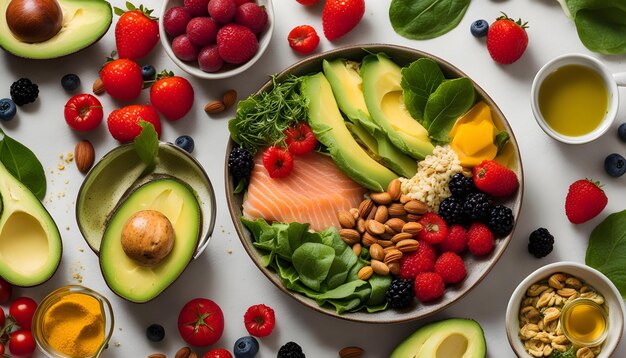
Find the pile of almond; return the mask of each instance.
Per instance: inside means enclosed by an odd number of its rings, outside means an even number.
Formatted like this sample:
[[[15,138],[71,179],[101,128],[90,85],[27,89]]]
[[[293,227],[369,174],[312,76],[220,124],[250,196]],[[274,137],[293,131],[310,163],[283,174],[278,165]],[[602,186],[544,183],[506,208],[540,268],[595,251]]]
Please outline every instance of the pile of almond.
[[[389,183],[387,191],[370,193],[368,198],[362,201],[358,208],[353,208],[348,211],[339,212],[338,217],[342,228],[339,231],[340,236],[345,243],[351,246],[355,254],[359,256],[363,246],[368,248],[371,259],[370,266],[363,267],[358,273],[359,279],[367,280],[375,273],[381,275],[398,274],[400,267],[399,262],[403,254],[417,250],[419,244],[415,237],[422,229],[422,225],[417,222],[428,210],[426,204],[420,201],[412,199],[402,194],[400,180],[396,179]]]

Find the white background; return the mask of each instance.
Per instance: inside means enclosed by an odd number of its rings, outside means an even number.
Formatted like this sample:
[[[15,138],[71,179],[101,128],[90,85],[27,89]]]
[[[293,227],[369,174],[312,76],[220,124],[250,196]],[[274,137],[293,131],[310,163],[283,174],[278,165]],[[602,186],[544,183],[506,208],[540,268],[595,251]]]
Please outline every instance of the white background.
[[[16,295],[27,295],[39,299],[57,287],[77,281],[71,277],[78,272],[84,277],[83,284],[99,291],[113,301],[116,324],[115,332],[105,357],[144,357],[151,353],[162,352],[172,356],[184,343],[177,333],[176,322],[179,310],[190,298],[205,297],[215,300],[223,309],[226,320],[225,333],[215,346],[231,349],[235,339],[246,334],[242,318],[247,306],[264,302],[276,309],[277,325],[271,336],[261,339],[260,357],[273,357],[281,345],[290,340],[298,342],[309,357],[334,357],[343,346],[354,345],[364,347],[368,357],[385,357],[405,337],[427,321],[451,317],[469,317],[478,320],[485,331],[489,357],[513,357],[505,334],[504,315],[509,296],[520,281],[536,268],[552,262],[569,260],[583,263],[590,232],[607,214],[625,209],[626,177],[612,179],[603,171],[603,160],[611,151],[626,155],[626,144],[619,142],[616,135],[617,124],[626,120],[626,111],[621,110],[617,121],[606,135],[592,144],[572,146],[557,143],[544,134],[534,120],[529,104],[530,88],[533,76],[544,63],[556,56],[569,52],[590,53],[579,41],[574,26],[554,0],[507,1],[503,0],[474,0],[460,25],[449,33],[429,41],[407,40],[394,33],[388,18],[389,1],[367,0],[365,17],[354,31],[332,44],[322,37],[321,4],[312,8],[302,7],[293,0],[275,0],[276,26],[269,48],[257,64],[236,78],[218,81],[191,80],[196,92],[195,103],[191,113],[178,123],[164,121],[163,140],[173,142],[180,134],[191,134],[196,142],[195,155],[209,173],[217,194],[218,212],[214,236],[205,254],[189,266],[180,279],[155,300],[141,305],[125,302],[108,289],[99,271],[97,257],[91,252],[78,231],[74,216],[75,197],[83,177],[71,163],[65,170],[58,170],[59,154],[71,151],[78,140],[86,138],[94,142],[98,158],[117,145],[104,125],[86,135],[73,132],[63,121],[63,106],[70,96],[60,87],[60,78],[67,73],[76,73],[82,78],[82,92],[89,92],[104,59],[114,48],[114,23],[103,39],[88,49],[61,59],[42,61],[25,60],[0,52],[0,97],[9,97],[9,84],[21,77],[28,77],[40,85],[40,96],[36,103],[20,108],[18,116],[11,122],[1,124],[6,133],[32,148],[46,168],[49,187],[45,204],[55,219],[63,236],[64,251],[60,268],[51,280],[37,288],[16,290]],[[208,117],[202,110],[206,102],[220,97],[226,89],[236,89],[241,99],[253,92],[273,74],[301,59],[288,46],[287,33],[301,23],[314,26],[322,38],[318,52],[349,44],[380,42],[405,45],[437,55],[457,66],[490,94],[509,120],[520,145],[525,175],[525,188],[523,208],[513,240],[491,273],[473,291],[450,308],[424,321],[391,325],[357,324],[329,317],[306,308],[283,293],[266,279],[247,256],[236,235],[226,205],[223,179],[225,148],[228,139],[227,120],[234,115],[234,110]],[[503,66],[494,63],[487,52],[484,39],[478,40],[469,35],[471,21],[482,18],[492,22],[501,12],[529,22],[529,46],[522,58],[513,65]],[[578,226],[570,224],[564,215],[564,199],[570,183],[585,176],[601,180],[609,199],[608,207],[596,219]],[[539,227],[547,227],[556,237],[555,250],[546,259],[535,259],[526,250],[529,232]],[[152,63],[157,69],[168,68],[188,77],[169,60],[159,44],[143,63]],[[163,324],[167,336],[162,343],[150,343],[145,336],[145,328],[152,323]],[[594,54],[614,72],[626,71],[625,56],[604,57]],[[123,104],[101,95],[106,115]],[[614,357],[626,357],[626,344],[621,343]],[[158,16],[161,2],[146,1]],[[148,103],[148,91],[144,91],[136,103]],[[114,0],[114,5],[120,6],[124,1]]]

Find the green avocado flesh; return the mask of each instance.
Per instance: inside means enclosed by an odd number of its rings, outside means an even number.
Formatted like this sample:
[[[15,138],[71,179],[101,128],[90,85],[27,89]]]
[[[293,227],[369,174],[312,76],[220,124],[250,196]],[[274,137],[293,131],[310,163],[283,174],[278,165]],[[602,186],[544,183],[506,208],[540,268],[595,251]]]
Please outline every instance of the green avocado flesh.
[[[4,165],[0,162],[0,276],[10,283],[19,286],[32,286],[40,284],[49,279],[55,272],[59,264],[62,253],[62,240],[58,229],[53,219],[35,195],[9,173]]]
[[[354,180],[370,190],[380,192],[385,190],[389,182],[397,177],[397,175],[370,157],[367,153],[356,141],[348,129],[339,109],[330,85],[322,72],[304,78],[302,85],[302,93],[309,101],[308,115],[311,128],[318,140],[328,148],[332,158],[340,169]]]
[[[370,155],[381,161],[384,165],[399,175],[410,178],[414,176],[417,170],[417,162],[410,157],[404,154],[392,144],[380,127],[372,121],[367,108],[363,92],[362,79],[358,71],[358,63],[339,59],[331,61],[323,60],[323,71],[331,86],[340,110],[351,120],[353,125],[348,127],[352,133],[369,151]]]
[[[146,302],[155,297],[168,287],[182,272],[190,261],[198,243],[201,224],[200,208],[196,197],[191,189],[184,183],[173,178],[163,178],[154,180],[145,184],[134,191],[121,203],[111,217],[101,242],[100,251],[100,265],[105,281],[114,292],[127,300],[135,302]],[[168,218],[172,225],[174,233],[174,245],[171,252],[159,263],[150,267],[141,265],[127,256],[122,247],[121,238],[123,227],[131,216],[142,210],[154,210],[160,212]]]
[[[0,47],[13,54],[22,57],[36,59],[46,59],[59,57],[76,52],[90,45],[100,39],[107,31],[111,25],[112,17],[111,5],[107,2],[102,0],[57,0],[63,12],[63,18],[61,30],[53,37],[43,42],[35,43],[28,43],[18,40],[9,29],[6,19],[6,10],[11,0],[0,0]]]
[[[476,321],[469,319],[453,318],[428,324],[420,328],[397,346],[392,353],[390,358],[481,358],[486,356],[486,344],[483,330]]]
[[[372,119],[387,135],[390,141],[402,152],[418,160],[432,153],[434,147],[430,141],[427,130],[409,114],[405,106],[401,82],[402,76],[400,67],[383,54],[365,56],[361,64],[361,75],[363,79],[363,91],[366,104]]]

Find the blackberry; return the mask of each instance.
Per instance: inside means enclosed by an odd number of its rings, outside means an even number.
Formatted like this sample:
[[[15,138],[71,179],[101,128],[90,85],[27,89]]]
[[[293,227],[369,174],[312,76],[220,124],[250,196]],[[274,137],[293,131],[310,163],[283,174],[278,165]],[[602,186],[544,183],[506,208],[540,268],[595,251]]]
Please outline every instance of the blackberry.
[[[299,345],[294,342],[288,342],[279,349],[277,356],[277,358],[305,358],[305,354],[303,353],[302,349]]]
[[[33,102],[37,99],[39,91],[38,86],[30,81],[30,79],[25,78],[21,78],[12,84],[10,88],[10,93],[11,97],[17,106],[21,106],[25,104]]]
[[[505,236],[510,233],[513,227],[514,223],[514,218],[511,209],[507,207],[502,205],[498,205],[491,209],[487,225],[492,232],[497,236]]]
[[[438,213],[446,222],[450,226],[456,224],[463,224],[465,221],[465,217],[463,209],[464,206],[462,200],[456,197],[452,196],[445,199],[441,202],[439,208]]]
[[[414,288],[414,280],[394,279],[391,284],[388,288],[386,292],[386,300],[390,307],[396,309],[400,309],[408,307],[413,303],[415,295]]]
[[[543,228],[539,228],[531,233],[529,238],[528,251],[536,257],[541,258],[546,256],[553,251],[554,238],[547,229]]]
[[[465,177],[462,173],[458,173],[453,175],[449,182],[448,186],[453,196],[460,198],[465,198],[468,194],[477,192],[476,188],[471,177]]]
[[[228,165],[229,171],[236,179],[247,178],[250,174],[254,166],[254,160],[252,154],[248,150],[241,148],[234,148],[231,152],[229,156]]]
[[[490,199],[486,194],[482,193],[471,193],[466,197],[463,207],[463,211],[465,216],[468,220],[472,222],[479,221],[485,223],[488,221],[491,210],[494,207]]]

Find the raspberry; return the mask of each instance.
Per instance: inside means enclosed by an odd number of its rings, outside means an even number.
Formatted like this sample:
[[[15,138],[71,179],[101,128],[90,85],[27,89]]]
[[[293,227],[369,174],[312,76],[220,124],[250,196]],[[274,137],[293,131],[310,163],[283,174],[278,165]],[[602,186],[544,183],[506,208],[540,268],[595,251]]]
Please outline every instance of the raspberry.
[[[420,273],[415,279],[415,294],[416,298],[422,302],[427,302],[435,300],[442,297],[445,289],[445,285],[443,280],[441,276],[436,273],[432,272],[426,272],[424,273]]]
[[[214,20],[208,17],[197,17],[188,22],[186,29],[186,33],[190,41],[194,44],[198,46],[206,46],[204,45],[215,43],[218,29],[218,26]]]
[[[239,24],[248,27],[253,33],[258,34],[262,32],[266,27],[268,20],[268,16],[264,8],[260,6],[255,3],[245,3],[238,7],[235,14],[234,21]]]
[[[420,242],[417,251],[403,255],[400,261],[400,269],[398,277],[402,279],[413,279],[420,273],[433,271],[437,255],[435,250],[432,246],[425,242]]]
[[[455,253],[451,252],[445,252],[438,258],[435,264],[434,270],[443,280],[447,284],[454,284],[462,281],[466,276],[466,270],[463,259]]]
[[[468,247],[470,252],[476,256],[483,256],[489,254],[493,250],[494,244],[494,237],[492,233],[487,226],[481,223],[475,223],[470,226],[468,233]]]
[[[259,305],[254,305],[248,308],[244,315],[244,323],[249,334],[258,337],[264,337],[270,335],[274,328],[275,324],[275,317],[274,310],[270,307],[263,304],[257,304]]]
[[[218,46],[214,44],[206,46],[202,49],[198,55],[198,60],[199,66],[202,71],[209,72],[215,72],[219,71],[222,67],[224,62],[219,55]]]
[[[183,4],[185,8],[192,17],[205,16],[208,14],[208,6],[209,0],[184,0]]]
[[[302,54],[307,54],[312,52],[319,46],[320,39],[314,28],[308,25],[301,25],[294,28],[289,32],[288,37],[288,41],[291,48],[296,51]]]
[[[463,253],[467,248],[467,232],[463,226],[459,225],[454,225],[449,228],[447,237],[438,245],[443,253],[449,251],[454,253],[459,254]]]
[[[426,242],[430,244],[436,244],[444,240],[447,234],[448,230],[446,223],[440,216],[435,213],[429,212],[424,215],[419,221],[423,228],[422,230],[418,232],[418,239],[422,241]]]
[[[313,151],[317,146],[318,142],[310,127],[304,122],[300,122],[295,125],[290,127],[284,131],[286,138],[285,142],[288,147],[289,151],[296,155],[305,155]]]
[[[264,151],[262,157],[263,164],[271,178],[282,178],[288,176],[293,169],[294,160],[292,153],[285,148],[275,146],[271,146]]]
[[[199,50],[197,46],[194,45],[186,34],[176,36],[172,42],[172,50],[176,57],[183,61],[194,61],[197,59]]]
[[[237,6],[234,0],[210,0],[207,7],[209,15],[217,22],[221,24],[225,24],[231,22],[236,14]]]
[[[244,26],[236,24],[229,24],[224,26],[218,31],[217,38],[218,49],[221,58],[226,62],[236,64],[241,64],[247,62],[254,56],[258,49],[258,42],[256,36],[251,30]]]
[[[186,28],[192,17],[186,8],[181,6],[176,6],[168,9],[163,17],[163,24],[165,31],[169,36],[174,37],[184,34],[186,32]]]

